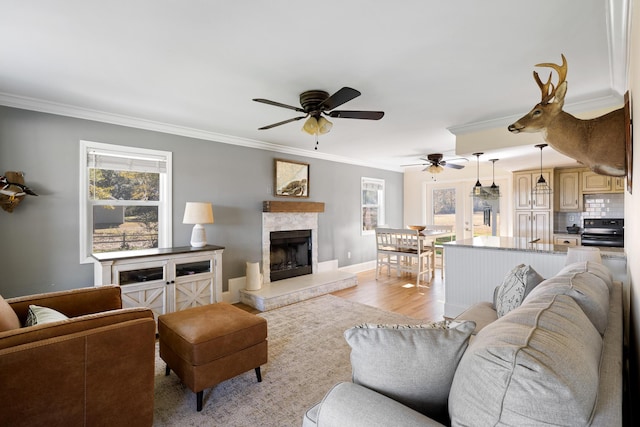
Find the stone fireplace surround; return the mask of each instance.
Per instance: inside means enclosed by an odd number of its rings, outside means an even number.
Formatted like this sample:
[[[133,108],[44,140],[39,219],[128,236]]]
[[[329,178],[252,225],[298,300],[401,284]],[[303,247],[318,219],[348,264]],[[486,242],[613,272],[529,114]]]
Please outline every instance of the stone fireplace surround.
[[[262,246],[263,285],[261,289],[254,291],[243,289],[239,291],[241,302],[262,311],[266,311],[357,285],[357,278],[355,274],[337,270],[318,272],[318,213],[324,212],[324,203],[312,202],[290,202],[271,201],[263,203]],[[270,280],[270,232],[275,231],[287,231],[289,230],[311,230],[312,258],[311,262],[313,273],[272,282]]]
[[[311,243],[312,254],[311,258],[312,272],[316,274],[318,267],[317,236],[318,230],[318,213],[305,213],[263,212],[262,217],[262,255],[263,277],[263,283],[266,284],[270,282],[270,232],[275,231],[311,230]]]

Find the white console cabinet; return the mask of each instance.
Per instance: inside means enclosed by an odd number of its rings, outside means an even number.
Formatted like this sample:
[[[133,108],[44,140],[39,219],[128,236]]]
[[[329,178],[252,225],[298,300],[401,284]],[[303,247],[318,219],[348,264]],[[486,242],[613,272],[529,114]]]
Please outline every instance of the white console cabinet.
[[[202,248],[183,247],[145,250],[132,252],[106,253],[99,253],[92,255],[96,260],[94,268],[94,280],[96,286],[116,284],[122,287],[122,301],[124,307],[144,307],[152,309],[155,319],[159,315],[188,308],[222,301],[222,258],[223,247],[210,245]]]

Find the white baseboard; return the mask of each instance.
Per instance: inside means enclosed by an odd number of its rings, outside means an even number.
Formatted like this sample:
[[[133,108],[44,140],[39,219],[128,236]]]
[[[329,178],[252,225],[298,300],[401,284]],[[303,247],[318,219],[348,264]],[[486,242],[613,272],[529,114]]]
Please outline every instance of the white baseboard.
[[[222,297],[223,301],[228,303],[233,304],[240,302],[240,297],[239,290],[246,288],[246,276],[236,278],[232,278],[228,280],[228,284],[229,290],[223,293]]]
[[[363,263],[355,264],[339,268],[339,270],[347,272],[356,274],[362,272],[375,269],[376,267],[376,262],[377,261],[373,260],[372,261],[368,261]]]

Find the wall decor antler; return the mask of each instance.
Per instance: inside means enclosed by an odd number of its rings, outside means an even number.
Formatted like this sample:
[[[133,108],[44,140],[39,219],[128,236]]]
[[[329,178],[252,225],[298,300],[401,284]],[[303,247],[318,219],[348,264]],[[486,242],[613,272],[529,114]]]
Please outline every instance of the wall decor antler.
[[[24,174],[21,172],[16,172],[6,171],[4,176],[0,176],[0,206],[6,211],[11,213],[27,195],[37,196],[36,193],[24,184]]]
[[[557,151],[576,160],[589,168],[596,173],[603,175],[616,176],[625,176],[627,172],[627,160],[625,156],[627,142],[625,121],[630,119],[625,115],[630,113],[623,107],[596,118],[585,120],[579,119],[562,110],[567,89],[567,59],[562,54],[562,64],[544,63],[536,64],[537,67],[550,67],[558,73],[558,81],[555,86],[552,82],[552,71],[546,82],[542,82],[537,72],[533,71],[533,76],[541,91],[541,100],[530,112],[508,127],[509,131],[513,133],[526,132],[542,132],[546,142]]]

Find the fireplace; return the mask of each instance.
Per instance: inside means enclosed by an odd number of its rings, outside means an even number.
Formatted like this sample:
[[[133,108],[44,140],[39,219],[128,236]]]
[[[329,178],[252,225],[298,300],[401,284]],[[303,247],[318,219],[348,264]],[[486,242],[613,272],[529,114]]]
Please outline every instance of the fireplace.
[[[270,281],[274,281],[313,273],[312,272],[311,230],[291,230],[289,231],[274,231],[270,232]]]
[[[308,261],[309,267],[309,271],[301,274],[312,274],[317,272],[318,264],[317,240],[318,232],[318,212],[263,212],[262,239],[262,255],[263,283],[266,285],[272,281],[276,281],[283,278],[276,278],[271,275],[271,238],[273,232],[310,232],[311,235],[308,241],[308,247],[311,253]]]

